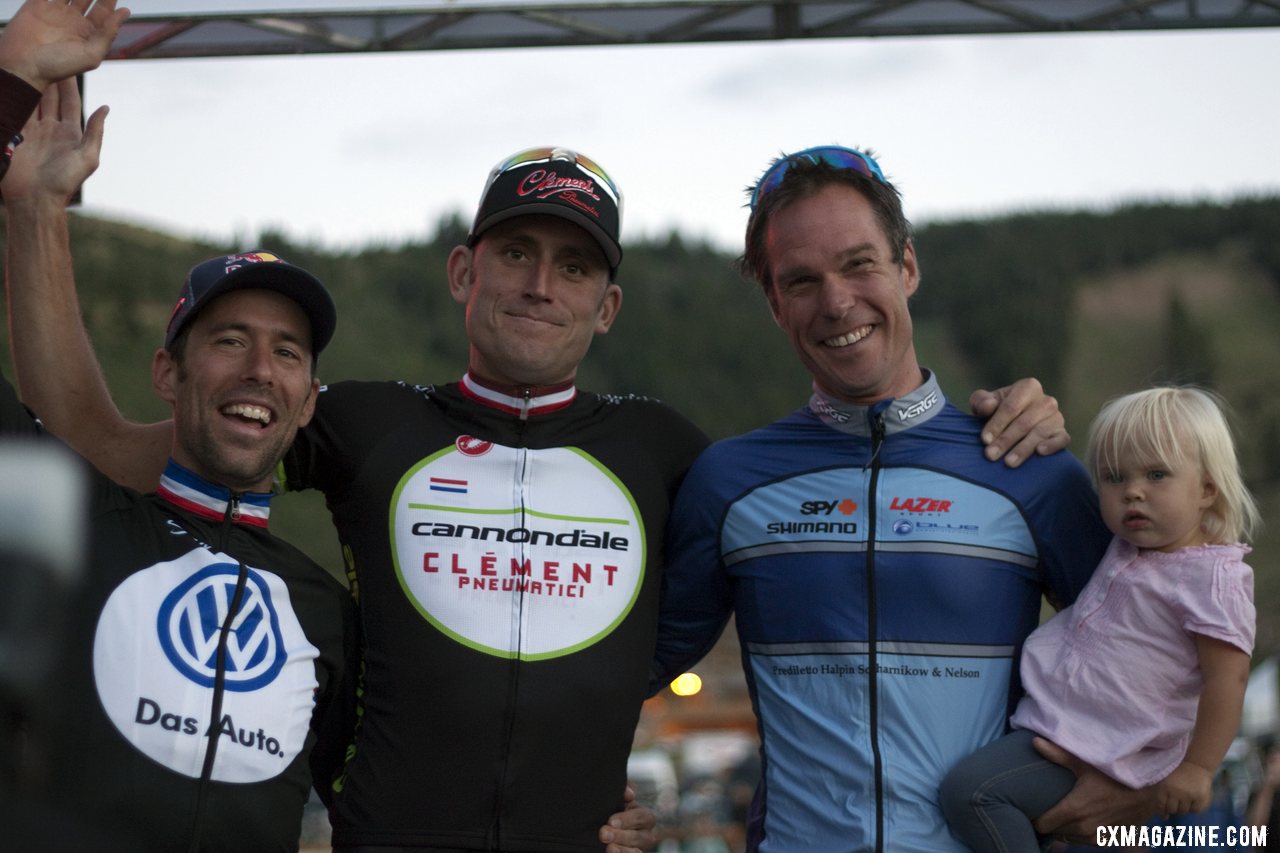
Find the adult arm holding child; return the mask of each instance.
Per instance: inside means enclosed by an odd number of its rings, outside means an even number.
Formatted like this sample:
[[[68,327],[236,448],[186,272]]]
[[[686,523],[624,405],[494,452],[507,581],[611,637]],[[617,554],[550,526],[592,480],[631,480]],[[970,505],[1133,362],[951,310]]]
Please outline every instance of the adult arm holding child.
[[[1078,779],[1069,794],[1034,821],[1035,830],[1042,835],[1053,836],[1075,843],[1094,844],[1099,827],[1117,825],[1141,825],[1158,811],[1156,786],[1138,789],[1132,789],[1111,778],[1050,741],[1037,737],[1032,743],[1043,757],[1072,771]]]
[[[1034,822],[1038,833],[1063,837],[1076,843],[1093,843],[1100,826],[1144,824],[1153,814],[1168,815],[1201,811],[1210,805],[1212,779],[1239,727],[1244,692],[1248,677],[1249,655],[1228,643],[1198,634],[1195,638],[1204,683],[1197,709],[1196,721],[1185,758],[1169,776],[1151,787],[1134,789],[1124,786],[1049,741],[1039,737],[1033,742],[1042,756],[1075,772],[1078,780],[1071,793]]]

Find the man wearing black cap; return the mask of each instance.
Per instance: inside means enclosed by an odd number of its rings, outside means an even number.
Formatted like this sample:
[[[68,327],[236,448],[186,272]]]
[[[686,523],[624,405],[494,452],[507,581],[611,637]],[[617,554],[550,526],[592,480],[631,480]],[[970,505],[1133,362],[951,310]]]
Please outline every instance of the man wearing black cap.
[[[612,276],[619,261],[617,189],[597,165],[567,149],[539,149],[512,156],[491,173],[471,235],[449,257],[448,278],[453,297],[464,306],[470,368],[458,383],[426,387],[384,382],[342,382],[321,392],[315,425],[300,435],[283,466],[288,487],[324,490],[356,581],[365,640],[361,727],[332,811],[335,848],[374,851],[409,849],[599,852],[601,825],[622,806],[626,762],[644,696],[656,622],[663,529],[677,481],[706,442],[701,432],[666,405],[644,398],[602,396],[575,388],[575,373],[593,338],[611,328],[623,296]]]
[[[31,724],[46,744],[42,796],[49,807],[93,835],[94,849],[140,851],[296,850],[302,812],[314,780],[327,780],[340,764],[353,707],[354,616],[349,594],[327,572],[267,531],[273,472],[281,454],[313,413],[319,385],[312,372],[315,358],[334,333],[334,305],[318,279],[266,252],[213,258],[191,270],[153,369],[154,389],[173,407],[172,452],[159,484],[145,495],[115,484],[87,466],[89,565],[66,610],[66,633],[55,664],[61,700]],[[0,381],[0,430],[6,438],[45,436],[6,381]]]
[[[321,391],[315,417],[283,461],[285,486],[323,490],[341,539],[359,605],[363,644],[361,722],[331,809],[336,849],[369,853],[415,850],[598,851],[602,839],[615,851],[637,847],[649,834],[628,829],[631,813],[613,814],[620,806],[627,756],[647,684],[656,621],[664,531],[676,485],[706,441],[701,432],[667,406],[646,398],[598,395],[575,388],[576,370],[595,335],[609,331],[623,299],[616,281],[620,195],[600,166],[566,148],[523,151],[499,164],[489,176],[469,239],[449,256],[448,279],[453,297],[466,308],[470,368],[459,382],[432,387],[382,382],[344,382]],[[155,462],[139,458],[138,428],[121,423],[98,377],[86,377],[87,398],[71,402],[94,413],[93,434],[76,437],[77,417],[61,420],[73,442],[119,450],[103,456],[113,475],[133,482]]]

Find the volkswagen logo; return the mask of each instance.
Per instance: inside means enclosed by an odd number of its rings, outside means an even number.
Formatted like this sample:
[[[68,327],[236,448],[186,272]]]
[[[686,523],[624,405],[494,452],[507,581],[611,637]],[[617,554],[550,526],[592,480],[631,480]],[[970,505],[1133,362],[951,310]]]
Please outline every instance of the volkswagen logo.
[[[207,566],[184,580],[165,597],[158,614],[157,625],[162,649],[175,668],[192,681],[204,687],[212,687],[215,683],[219,634],[229,615],[237,584],[239,567],[232,563],[220,563]],[[256,690],[272,682],[279,674],[287,658],[277,617],[267,585],[256,572],[247,569],[247,579],[239,608],[231,618],[226,644],[225,687],[228,691],[246,692]]]

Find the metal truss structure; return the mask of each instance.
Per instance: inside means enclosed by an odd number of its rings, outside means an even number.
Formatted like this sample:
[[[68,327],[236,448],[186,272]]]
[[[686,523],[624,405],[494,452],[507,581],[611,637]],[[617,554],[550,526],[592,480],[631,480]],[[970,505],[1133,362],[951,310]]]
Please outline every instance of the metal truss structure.
[[[662,44],[820,38],[980,34],[1054,33],[1280,26],[1280,0],[845,0],[552,0],[518,3],[507,0],[438,0],[400,3],[347,1],[347,7],[324,8],[340,0],[316,0],[303,10],[265,1],[253,11],[199,11],[200,2],[184,2],[171,14],[149,13],[145,3],[125,26],[113,49],[112,58],[127,59],[562,46]]]

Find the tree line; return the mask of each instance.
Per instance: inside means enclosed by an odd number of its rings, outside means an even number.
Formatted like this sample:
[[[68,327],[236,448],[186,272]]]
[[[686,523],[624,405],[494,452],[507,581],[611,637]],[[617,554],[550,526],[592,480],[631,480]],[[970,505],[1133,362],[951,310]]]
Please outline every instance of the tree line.
[[[1079,452],[1087,423],[1105,397],[1161,381],[1194,381],[1217,389],[1234,405],[1248,481],[1270,506],[1280,491],[1280,397],[1274,390],[1280,352],[1280,196],[1217,203],[1141,203],[1105,210],[1028,212],[998,217],[922,224],[915,235],[923,282],[912,306],[922,363],[937,371],[947,392],[963,408],[969,391],[1033,374],[1062,402]],[[77,215],[72,218],[72,245],[86,322],[120,407],[131,418],[154,419],[167,414],[150,389],[148,368],[187,268],[212,254],[267,248],[316,273],[328,284],[340,309],[337,335],[319,365],[322,381],[384,377],[421,383],[453,381],[464,371],[468,355],[461,308],[450,298],[444,269],[450,250],[465,238],[467,224],[458,214],[445,217],[422,239],[339,252],[298,242],[280,233],[263,233],[253,246],[187,240],[109,220]],[[759,426],[806,403],[810,384],[757,287],[739,278],[733,254],[674,233],[628,245],[619,280],[624,290],[623,313],[609,334],[596,340],[579,376],[579,385],[597,391],[639,393],[666,399],[717,438]],[[1259,575],[1259,595],[1276,586]],[[6,339],[2,359],[11,377]]]

